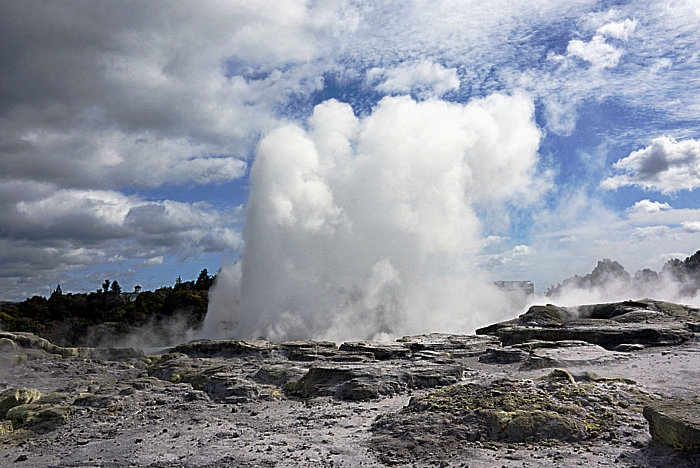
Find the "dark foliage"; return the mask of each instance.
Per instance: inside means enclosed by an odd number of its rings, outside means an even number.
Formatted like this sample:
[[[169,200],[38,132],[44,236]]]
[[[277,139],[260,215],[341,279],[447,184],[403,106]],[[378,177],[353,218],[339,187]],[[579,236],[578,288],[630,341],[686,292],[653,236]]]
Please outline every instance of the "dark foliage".
[[[7,331],[24,331],[31,332],[64,346],[89,345],[95,344],[89,340],[100,341],[93,331],[100,325],[109,325],[109,330],[116,335],[124,334],[147,323],[154,325],[168,323],[169,319],[177,318],[184,321],[189,328],[196,328],[201,325],[206,315],[208,304],[208,290],[213,280],[206,269],[201,272],[197,281],[177,281],[173,287],[162,287],[154,291],[136,291],[132,293],[123,293],[118,282],[106,280],[96,292],[72,294],[64,294],[58,286],[48,299],[38,295],[18,303],[0,303],[0,321],[3,329]]]

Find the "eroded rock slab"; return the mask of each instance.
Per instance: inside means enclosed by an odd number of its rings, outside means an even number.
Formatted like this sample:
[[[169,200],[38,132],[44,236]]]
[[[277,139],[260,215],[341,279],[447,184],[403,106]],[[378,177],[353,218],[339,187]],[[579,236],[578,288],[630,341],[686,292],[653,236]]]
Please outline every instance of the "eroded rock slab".
[[[550,341],[576,340],[595,344],[607,349],[615,349],[623,345],[664,346],[677,345],[695,337],[696,333],[691,325],[700,319],[700,312],[696,308],[646,299],[639,301],[628,301],[617,303],[591,305],[568,308],[551,305],[532,307],[515,321],[504,322],[477,330],[476,334],[492,334],[498,337],[503,345],[513,345],[533,340]]]
[[[331,396],[340,400],[346,400],[357,401],[377,399],[383,396],[389,396],[419,388],[431,388],[454,384],[462,378],[463,368],[460,364],[453,362],[445,364],[436,364],[416,363],[409,366],[381,367],[350,365],[320,365],[311,367],[307,373],[301,379],[290,382],[285,386],[285,391],[291,396],[306,398],[318,396]]]
[[[644,407],[643,413],[649,424],[649,429],[654,441],[683,452],[700,451],[700,397],[694,400],[682,400],[658,402],[651,403]]]

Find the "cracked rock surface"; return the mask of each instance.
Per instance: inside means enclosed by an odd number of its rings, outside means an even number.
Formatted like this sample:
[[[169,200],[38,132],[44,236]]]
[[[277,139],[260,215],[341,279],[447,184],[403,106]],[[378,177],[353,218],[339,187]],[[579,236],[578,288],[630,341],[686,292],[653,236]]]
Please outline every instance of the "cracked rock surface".
[[[340,344],[312,341],[199,341],[178,345],[152,356],[132,348],[63,348],[30,334],[0,332],[0,466],[104,467],[337,466],[700,466],[697,442],[700,377],[700,347],[697,309],[656,301],[644,300],[568,308],[538,305],[517,319],[483,328],[478,336],[435,334],[404,337],[392,342],[353,342]]]

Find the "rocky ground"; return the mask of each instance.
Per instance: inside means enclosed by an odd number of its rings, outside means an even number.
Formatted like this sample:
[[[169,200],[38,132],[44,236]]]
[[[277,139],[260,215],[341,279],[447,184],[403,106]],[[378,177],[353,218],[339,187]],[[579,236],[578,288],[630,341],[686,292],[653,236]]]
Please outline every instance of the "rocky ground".
[[[407,337],[388,343],[361,342],[337,344],[325,342],[203,341],[182,344],[153,356],[134,349],[64,348],[30,334],[0,332],[0,425],[0,465],[22,467],[149,466],[153,467],[290,466],[656,466],[700,467],[700,314],[697,309],[646,300],[572,308],[538,305],[516,319],[479,330],[475,336],[435,334]]]

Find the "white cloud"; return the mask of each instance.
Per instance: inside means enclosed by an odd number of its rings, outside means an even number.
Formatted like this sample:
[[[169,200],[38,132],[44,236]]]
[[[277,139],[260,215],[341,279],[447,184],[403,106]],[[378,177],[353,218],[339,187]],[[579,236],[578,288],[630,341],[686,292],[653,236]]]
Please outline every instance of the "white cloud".
[[[643,268],[661,269],[665,260],[659,255],[669,252],[681,252],[692,253],[698,250],[697,234],[684,230],[681,223],[700,219],[700,209],[661,209],[657,212],[635,211],[630,210],[619,212],[581,188],[577,190],[572,188],[561,197],[553,208],[546,208],[532,211],[532,225],[538,227],[529,236],[527,245],[534,249],[536,253],[526,264],[513,263],[495,267],[492,271],[500,277],[515,277],[532,280],[539,291],[543,291],[550,285],[555,285],[563,280],[576,274],[582,275],[591,271],[597,260],[608,258],[619,261],[632,273]],[[620,298],[607,297],[603,300],[616,300]],[[687,255],[675,257],[685,258]]]
[[[654,226],[638,227],[634,228],[633,235],[639,239],[648,240],[660,240],[667,236],[669,232],[670,228],[664,225],[657,225],[659,226]]]
[[[615,67],[618,63],[623,52],[619,49],[607,43],[602,35],[595,35],[590,42],[586,42],[577,39],[570,41],[567,47],[567,54],[570,56],[578,57],[591,63],[594,68],[601,69],[609,67]]]
[[[597,34],[614,38],[626,41],[635,30],[637,26],[637,21],[629,18],[622,21],[612,22],[606,24],[597,30]]]
[[[495,235],[489,235],[484,239],[483,243],[483,247],[486,248],[494,245],[498,245],[503,243],[509,239],[506,237]]]
[[[565,102],[556,97],[548,97],[544,99],[545,109],[545,116],[547,128],[559,135],[566,136],[571,135],[575,129],[578,120],[577,109],[577,103],[575,99],[570,99]]]
[[[143,262],[143,264],[147,266],[158,265],[162,265],[164,262],[164,257],[162,256],[156,256],[158,257],[154,257],[150,258]]]
[[[165,201],[153,202],[107,190],[53,189],[38,184],[33,192],[27,191],[17,200],[0,203],[0,230],[3,234],[0,244],[0,250],[6,249],[0,258],[6,272],[0,275],[0,285],[6,297],[20,298],[33,287],[40,288],[48,281],[53,282],[66,277],[67,272],[81,268],[96,267],[132,259],[141,260],[143,265],[158,265],[163,263],[163,254],[183,258],[207,252],[234,252],[241,249],[242,241],[235,215],[220,213],[202,204]],[[0,194],[13,189],[14,183],[0,182]]]
[[[681,222],[681,226],[683,230],[689,233],[695,233],[700,232],[700,221],[690,221],[686,222]]]
[[[185,242],[208,251],[241,243],[239,234],[213,208],[191,207],[202,212],[178,219],[172,211],[186,208],[124,195],[142,187],[155,188],[155,197],[166,198],[170,187],[225,183],[243,177],[258,136],[308,112],[327,76],[361,81],[373,67],[382,72],[361,86],[388,86],[374,91],[434,97],[452,89],[462,102],[500,90],[525,90],[538,106],[544,104],[547,130],[566,136],[576,131],[580,108],[591,102],[620,105],[627,111],[664,116],[663,129],[681,139],[696,138],[700,91],[696,2],[633,0],[602,12],[598,0],[516,2],[505,0],[477,3],[456,0],[364,3],[340,1],[314,2],[283,0],[268,9],[255,2],[141,2],[87,9],[81,2],[3,2],[0,18],[0,40],[6,53],[0,54],[0,180],[0,221],[13,247],[53,266],[52,260],[27,252],[38,247],[57,249],[55,257],[70,262],[137,256],[138,261],[166,254],[155,244]],[[334,188],[324,176],[343,160],[320,157],[318,164],[302,159],[297,183],[286,188],[310,194],[307,205],[291,198],[291,214],[308,226],[341,226],[345,218],[333,215],[334,202],[312,178]],[[344,112],[345,124],[311,124],[316,153],[354,154],[362,120]],[[621,247],[634,228],[663,223],[687,240],[691,234],[682,230],[680,221],[699,218],[680,210],[662,209],[657,213],[634,213],[601,219],[624,224],[625,235],[610,242]],[[634,129],[601,128],[602,136],[626,144],[660,133],[658,119],[634,119]],[[578,239],[588,255],[611,256],[588,246],[607,239],[577,232],[558,236]],[[613,185],[643,184],[634,171],[623,170]],[[468,195],[483,204],[498,203],[508,196],[490,197],[473,188]],[[47,200],[85,211],[74,215],[62,210],[53,216]],[[87,195],[80,201],[63,200],[56,193],[63,189]],[[130,213],[131,224],[121,223],[122,210],[147,205]],[[193,227],[197,222],[215,225],[205,234]],[[678,242],[672,249],[690,252],[689,243]],[[367,114],[375,102],[360,102],[361,112]],[[153,223],[144,223],[147,210],[153,210]],[[281,196],[278,212],[284,213],[286,200]],[[108,242],[130,245],[126,252]],[[532,189],[519,194],[532,199]],[[358,100],[368,90],[357,89]],[[121,194],[127,201],[110,200]]]
[[[458,89],[461,84],[455,68],[447,68],[440,64],[425,60],[413,63],[403,63],[393,68],[373,68],[367,72],[367,78],[370,83],[378,83],[375,86],[378,91],[385,93],[408,93],[415,90],[420,94],[435,96],[439,97],[448,91]]]
[[[658,213],[663,210],[668,210],[672,207],[667,203],[655,202],[645,199],[635,203],[630,209],[631,212],[638,213]]]
[[[700,185],[700,140],[690,139],[678,142],[666,136],[653,139],[650,146],[633,152],[628,156],[616,162],[613,166],[616,170],[623,173],[604,180],[601,184],[603,188],[612,190],[625,186],[633,185],[649,190],[654,190],[669,194],[684,190],[693,190]]]
[[[164,257],[169,259],[209,252],[229,252],[242,246],[238,219],[226,209],[165,200],[149,201],[127,193],[146,187],[166,199],[174,186],[193,186],[225,183],[245,177],[247,160],[261,132],[279,122],[279,105],[292,93],[309,94],[321,86],[316,59],[336,53],[338,37],[357,29],[359,18],[356,8],[344,1],[311,3],[300,0],[280,0],[271,8],[240,0],[224,2],[204,1],[191,4],[176,1],[105,4],[92,9],[79,2],[46,3],[30,0],[23,2],[3,2],[0,8],[0,39],[4,52],[0,56],[0,237],[4,247],[23,252],[23,258],[9,257],[0,270],[12,269],[13,280],[0,280],[0,297],[16,298],[53,274],[59,278],[67,270],[116,262]]]
[[[497,254],[487,255],[482,255],[479,264],[482,267],[491,270],[497,270],[505,267],[510,268],[517,266],[521,267],[528,264],[527,258],[535,255],[536,251],[529,245],[515,245],[512,249]]]
[[[43,6],[34,1],[4,3],[0,23],[0,40],[7,51],[0,64],[0,81],[3,85],[2,118],[0,122],[0,173],[2,177],[39,180],[70,187],[115,188],[126,186],[159,186],[163,184],[204,184],[234,180],[244,175],[245,161],[261,129],[277,122],[275,107],[290,92],[307,92],[319,86],[319,81],[309,80],[304,64],[328,52],[334,36],[357,28],[357,13],[342,2],[324,2],[315,6],[300,0],[280,0],[273,9],[238,0],[228,2],[203,1],[195,4],[167,1],[156,5],[146,2],[126,5],[107,4],[102,8],[86,8],[77,1]]]
[[[534,254],[534,248],[533,250],[530,246],[524,245],[517,245],[513,248],[512,253],[514,257],[519,257],[530,256]]]

